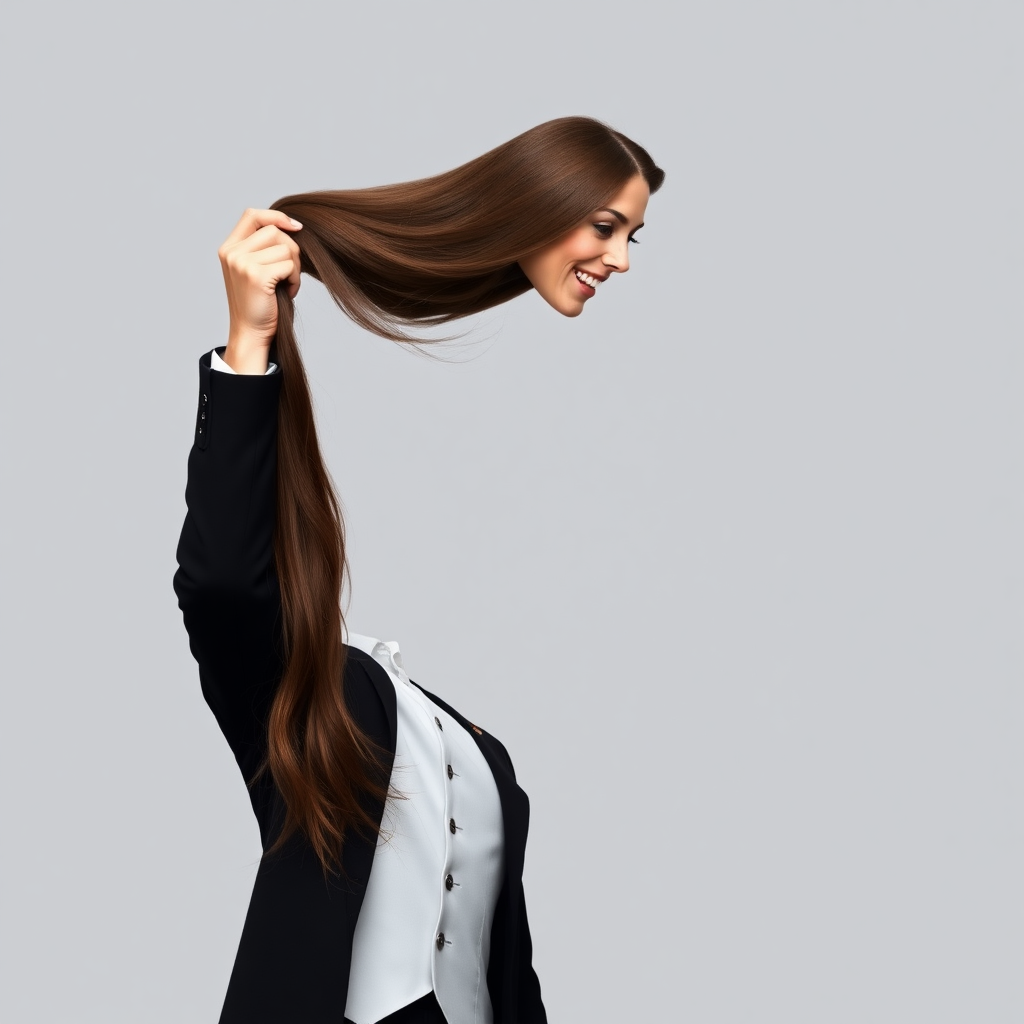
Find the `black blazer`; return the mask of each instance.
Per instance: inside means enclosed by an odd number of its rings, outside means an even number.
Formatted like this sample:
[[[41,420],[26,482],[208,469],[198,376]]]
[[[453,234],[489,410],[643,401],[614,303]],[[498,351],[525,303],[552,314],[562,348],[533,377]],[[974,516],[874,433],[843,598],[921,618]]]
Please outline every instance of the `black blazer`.
[[[205,696],[247,782],[266,758],[266,720],[282,672],[280,594],[273,558],[277,422],[281,375],[235,375],[211,370],[208,353],[200,359],[200,391],[194,442],[188,461],[187,513],[179,541],[174,585]],[[319,862],[303,837],[294,837],[282,852],[261,860],[220,1020],[224,1024],[340,1024],[346,1004],[353,934],[376,848],[375,837],[346,836],[343,857],[344,874],[325,879]],[[487,980],[496,1024],[546,1023],[533,956],[521,881],[530,807],[504,746],[435,696],[428,694],[471,734],[494,774],[504,816],[505,874],[493,922]],[[394,758],[397,698],[385,670],[363,652],[349,646],[343,684],[347,706],[364,732]],[[268,772],[248,790],[265,850],[272,844],[282,821],[283,801]],[[368,807],[379,822],[383,803]]]

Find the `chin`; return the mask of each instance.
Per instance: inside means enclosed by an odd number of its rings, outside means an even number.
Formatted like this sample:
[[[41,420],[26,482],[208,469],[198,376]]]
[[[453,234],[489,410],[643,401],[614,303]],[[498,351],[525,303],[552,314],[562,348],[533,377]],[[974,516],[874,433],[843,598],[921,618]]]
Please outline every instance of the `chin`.
[[[538,293],[549,306],[565,317],[574,318],[579,316],[583,311],[586,302],[578,301],[572,297],[557,293],[553,294],[546,294],[538,290]]]
[[[584,304],[573,302],[555,302],[548,300],[548,304],[563,316],[571,318],[577,317],[584,311]]]

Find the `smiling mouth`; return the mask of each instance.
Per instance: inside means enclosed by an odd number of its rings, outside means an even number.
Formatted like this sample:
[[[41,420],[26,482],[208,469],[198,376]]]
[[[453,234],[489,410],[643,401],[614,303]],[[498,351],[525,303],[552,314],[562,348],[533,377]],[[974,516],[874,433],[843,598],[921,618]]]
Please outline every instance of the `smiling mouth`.
[[[595,291],[601,279],[597,278],[592,275],[588,274],[577,269],[574,273],[577,279]]]

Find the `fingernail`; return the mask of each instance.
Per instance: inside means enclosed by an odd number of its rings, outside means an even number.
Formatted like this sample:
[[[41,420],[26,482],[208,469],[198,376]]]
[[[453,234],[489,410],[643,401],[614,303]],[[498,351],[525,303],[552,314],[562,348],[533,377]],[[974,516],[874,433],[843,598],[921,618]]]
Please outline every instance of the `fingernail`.
[[[301,229],[303,226],[301,223],[293,218],[289,217],[289,220],[292,226],[297,229]]]

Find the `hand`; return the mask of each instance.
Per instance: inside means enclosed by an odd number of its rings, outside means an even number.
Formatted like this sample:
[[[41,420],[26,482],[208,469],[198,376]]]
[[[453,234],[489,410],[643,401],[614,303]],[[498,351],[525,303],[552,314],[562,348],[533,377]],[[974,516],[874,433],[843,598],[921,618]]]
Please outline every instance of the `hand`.
[[[300,249],[288,232],[300,230],[301,224],[280,211],[247,209],[218,252],[222,267],[230,314],[229,338],[224,358],[239,373],[264,373],[267,367],[269,352],[277,327],[277,301],[275,290],[279,281],[288,280],[288,296],[294,298],[300,288]]]

